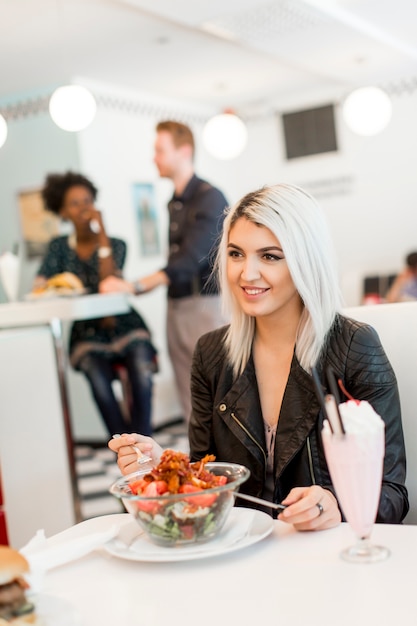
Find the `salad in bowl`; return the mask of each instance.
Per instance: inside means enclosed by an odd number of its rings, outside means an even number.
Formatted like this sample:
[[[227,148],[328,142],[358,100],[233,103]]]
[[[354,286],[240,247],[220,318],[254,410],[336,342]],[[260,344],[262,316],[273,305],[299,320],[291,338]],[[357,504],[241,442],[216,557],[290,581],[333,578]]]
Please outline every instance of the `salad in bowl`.
[[[216,462],[214,456],[208,455],[199,461],[191,463],[187,454],[171,450],[164,450],[158,465],[150,470],[146,468],[118,479],[110,488],[110,493],[121,499],[126,509],[143,529],[154,543],[165,546],[176,546],[205,542],[215,537],[223,526],[234,503],[234,494],[242,483],[249,478],[250,472],[247,468],[239,464]]]

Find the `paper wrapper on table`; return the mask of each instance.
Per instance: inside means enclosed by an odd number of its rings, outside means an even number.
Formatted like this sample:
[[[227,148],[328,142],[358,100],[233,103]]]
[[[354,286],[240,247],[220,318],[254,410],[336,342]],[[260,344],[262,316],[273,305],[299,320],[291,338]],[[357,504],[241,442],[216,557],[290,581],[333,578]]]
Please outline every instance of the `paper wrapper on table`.
[[[42,587],[44,573],[49,570],[80,558],[102,546],[116,536],[118,529],[118,525],[114,525],[107,530],[100,532],[89,533],[81,537],[75,537],[72,539],[60,538],[61,533],[49,539],[46,538],[43,530],[39,530],[33,538],[23,547],[19,551],[28,561],[30,569],[30,574],[26,576],[32,590],[39,591]]]

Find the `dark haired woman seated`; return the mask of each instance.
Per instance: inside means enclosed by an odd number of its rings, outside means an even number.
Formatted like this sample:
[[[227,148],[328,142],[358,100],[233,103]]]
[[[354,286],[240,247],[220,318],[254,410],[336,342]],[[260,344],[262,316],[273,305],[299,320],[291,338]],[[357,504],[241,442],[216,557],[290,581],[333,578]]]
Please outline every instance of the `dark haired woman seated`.
[[[151,434],[151,422],[153,374],[156,369],[156,351],[151,341],[149,329],[140,315],[132,309],[126,314],[96,319],[76,321],[71,328],[69,352],[71,366],[85,374],[90,385],[92,393],[110,435],[128,430]],[[94,206],[97,190],[90,180],[80,174],[68,172],[64,174],[51,174],[47,176],[42,193],[47,209],[73,223],[74,231],[70,236],[61,236],[52,240],[39,269],[34,288],[42,287],[50,277],[65,272],[70,272],[76,275],[89,293],[97,293],[99,282],[110,275],[120,276],[126,258],[126,243],[120,239],[109,237],[106,232],[101,214]],[[115,396],[112,385],[117,365],[122,365],[127,373],[130,384],[131,398],[130,423],[126,423],[121,407]]]

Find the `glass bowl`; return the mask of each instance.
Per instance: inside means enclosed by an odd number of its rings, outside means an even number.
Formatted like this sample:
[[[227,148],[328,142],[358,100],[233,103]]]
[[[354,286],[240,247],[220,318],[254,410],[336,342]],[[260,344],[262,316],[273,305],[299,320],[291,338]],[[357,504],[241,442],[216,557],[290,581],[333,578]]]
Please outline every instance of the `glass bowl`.
[[[109,489],[110,493],[116,497],[121,499],[126,509],[134,518],[152,542],[164,546],[173,546],[187,545],[209,541],[217,535],[223,526],[235,501],[234,492],[238,490],[239,486],[249,478],[251,472],[246,467],[238,464],[217,462],[206,463],[205,468],[214,474],[227,477],[227,483],[212,488],[190,493],[165,494],[152,497],[147,497],[133,494],[129,485],[141,479],[149,472],[149,468],[138,471],[118,479]]]

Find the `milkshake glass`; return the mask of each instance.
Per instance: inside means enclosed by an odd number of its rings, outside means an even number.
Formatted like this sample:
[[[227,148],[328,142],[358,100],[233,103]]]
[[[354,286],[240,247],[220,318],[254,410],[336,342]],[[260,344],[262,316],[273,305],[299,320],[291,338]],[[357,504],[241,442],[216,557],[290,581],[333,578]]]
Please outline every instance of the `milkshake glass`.
[[[345,560],[356,562],[372,562],[384,559],[390,554],[387,548],[371,544],[370,539],[371,532],[377,513],[381,490],[385,447],[385,424],[368,402],[351,400],[339,405],[339,409],[345,431],[345,435],[336,435],[332,433],[329,424],[325,422],[322,434],[325,455],[333,485],[344,516],[358,538],[357,544],[344,550],[341,555]]]

